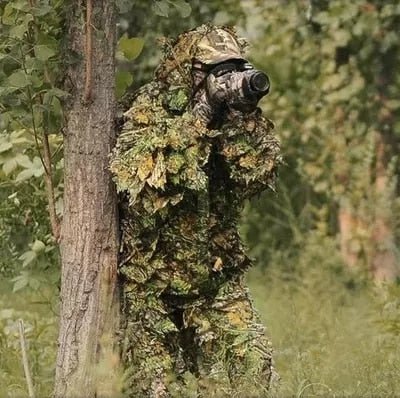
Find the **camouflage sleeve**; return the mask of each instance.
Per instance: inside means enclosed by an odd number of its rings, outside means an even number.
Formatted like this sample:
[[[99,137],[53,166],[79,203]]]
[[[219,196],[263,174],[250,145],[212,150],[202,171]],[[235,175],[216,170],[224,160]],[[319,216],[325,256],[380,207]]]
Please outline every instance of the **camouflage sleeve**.
[[[281,163],[280,146],[279,142],[272,131],[274,126],[271,121],[263,117],[259,111],[249,114],[240,114],[224,125],[220,130],[221,133],[219,145],[219,153],[224,157],[229,169],[230,178],[241,195],[247,198],[259,193],[267,188],[274,189],[277,166]]]

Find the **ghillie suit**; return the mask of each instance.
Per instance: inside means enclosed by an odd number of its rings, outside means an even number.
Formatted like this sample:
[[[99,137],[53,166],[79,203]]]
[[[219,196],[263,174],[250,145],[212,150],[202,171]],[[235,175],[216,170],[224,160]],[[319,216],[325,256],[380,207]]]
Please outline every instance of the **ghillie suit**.
[[[279,145],[272,133],[272,123],[261,116],[259,109],[247,114],[234,110],[211,117],[201,110],[194,111],[204,96],[203,83],[206,73],[194,67],[197,60],[205,65],[217,64],[233,58],[242,59],[243,46],[238,44],[235,33],[229,29],[204,26],[180,35],[174,43],[164,42],[165,58],[156,71],[156,78],[137,92],[131,108],[125,113],[126,121],[112,156],[111,169],[121,196],[122,255],[120,269],[123,287],[125,324],[123,351],[123,360],[129,365],[127,395],[134,397],[260,397],[268,388],[272,371],[270,347],[243,281],[244,273],[252,263],[245,254],[238,232],[238,222],[244,201],[274,184],[276,166],[279,161]],[[221,35],[220,46],[216,45]]]

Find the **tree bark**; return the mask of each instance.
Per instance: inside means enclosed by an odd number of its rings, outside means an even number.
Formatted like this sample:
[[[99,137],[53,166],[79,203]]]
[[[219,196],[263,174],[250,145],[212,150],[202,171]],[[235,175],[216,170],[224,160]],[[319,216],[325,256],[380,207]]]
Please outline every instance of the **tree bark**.
[[[113,367],[118,364],[118,358],[113,349],[113,336],[118,317],[117,290],[118,231],[117,222],[117,198],[108,167],[108,156],[115,140],[114,122],[115,118],[114,70],[115,32],[115,1],[99,0],[75,1],[69,6],[67,19],[68,39],[68,53],[76,60],[67,67],[66,80],[71,83],[70,101],[67,107],[67,130],[64,143],[65,171],[64,213],[61,234],[62,278],[61,283],[61,305],[59,342],[54,397],[103,397],[116,395]]]
[[[343,260],[347,266],[351,268],[355,268],[359,260],[360,251],[355,249],[353,243],[358,220],[349,207],[341,204],[338,211],[338,221],[340,236],[340,247],[341,253]]]
[[[376,282],[389,281],[395,281],[399,274],[399,265],[395,253],[396,247],[393,222],[392,210],[393,194],[390,190],[391,181],[388,160],[389,156],[382,133],[376,133],[376,170],[375,187],[376,199],[375,218],[373,226],[372,224],[371,240],[373,251],[371,262],[371,271]]]
[[[393,282],[400,276],[400,264],[396,255],[395,224],[393,217],[393,204],[396,197],[396,190],[393,185],[395,171],[391,169],[390,164],[396,154],[397,139],[394,131],[395,117],[387,103],[391,97],[390,88],[395,84],[398,67],[399,51],[396,47],[388,50],[380,56],[380,69],[376,80],[378,108],[377,119],[379,128],[376,133],[375,144],[375,211],[371,234],[371,240],[373,252],[371,260],[371,271],[376,282],[386,281]]]

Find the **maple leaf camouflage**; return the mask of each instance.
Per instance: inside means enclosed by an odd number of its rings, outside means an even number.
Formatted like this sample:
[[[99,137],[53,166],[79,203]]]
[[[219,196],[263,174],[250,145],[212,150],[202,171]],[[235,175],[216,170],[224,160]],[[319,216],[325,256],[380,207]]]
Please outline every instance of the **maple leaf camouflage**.
[[[121,197],[121,258],[119,270],[123,286],[123,307],[124,325],[123,356],[127,365],[127,395],[134,397],[260,397],[268,389],[272,373],[271,348],[250,299],[243,277],[251,262],[245,253],[238,231],[239,217],[245,200],[274,185],[277,165],[280,161],[279,144],[272,132],[272,123],[257,110],[248,114],[234,113],[216,130],[210,129],[191,113],[192,76],[191,67],[199,42],[202,58],[206,57],[204,50],[209,44],[207,34],[217,35],[226,32],[226,37],[231,37],[227,50],[219,49],[223,56],[244,56],[233,29],[204,25],[194,30],[180,35],[175,42],[164,42],[165,57],[157,70],[155,79],[136,93],[131,107],[125,114],[126,121],[113,152],[110,166]]]

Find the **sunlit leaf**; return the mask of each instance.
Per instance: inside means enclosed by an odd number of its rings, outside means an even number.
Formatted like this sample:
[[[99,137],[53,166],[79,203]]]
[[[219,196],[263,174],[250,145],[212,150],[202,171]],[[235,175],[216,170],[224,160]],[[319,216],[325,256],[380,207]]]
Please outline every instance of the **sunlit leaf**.
[[[4,142],[0,144],[0,153],[5,152],[12,148],[13,146],[11,142]]]
[[[27,26],[24,24],[20,24],[13,27],[9,30],[9,33],[10,37],[21,39],[22,39],[24,35],[27,30]]]
[[[39,177],[43,175],[44,173],[44,168],[42,162],[40,158],[36,156],[33,160],[33,174],[35,177]]]
[[[35,260],[37,256],[37,254],[36,252],[32,250],[29,250],[25,252],[19,257],[19,260],[23,261],[22,266],[25,267]]]
[[[28,169],[33,167],[33,163],[32,162],[28,156],[23,154],[18,154],[16,158],[15,159],[18,164],[23,167]]]
[[[121,37],[118,43],[118,48],[128,60],[133,60],[139,56],[143,48],[144,42],[145,41],[141,38],[135,37],[129,38],[125,36]]]
[[[116,74],[116,96],[119,98],[123,95],[128,87],[132,84],[133,80],[132,74],[130,72],[124,71],[118,71]]]
[[[22,171],[17,175],[15,182],[22,182],[29,179],[30,178],[34,175],[34,170],[32,169],[26,169]]]
[[[17,162],[15,158],[11,158],[4,162],[4,163],[2,167],[3,171],[6,174],[4,175],[8,175],[14,171],[17,167]]]
[[[46,246],[41,240],[34,240],[36,241],[32,244],[31,249],[33,252],[38,253],[44,250]]]
[[[21,277],[15,281],[13,288],[13,292],[16,292],[23,289],[24,288],[28,285],[29,281],[28,277],[27,276],[25,277]]]

